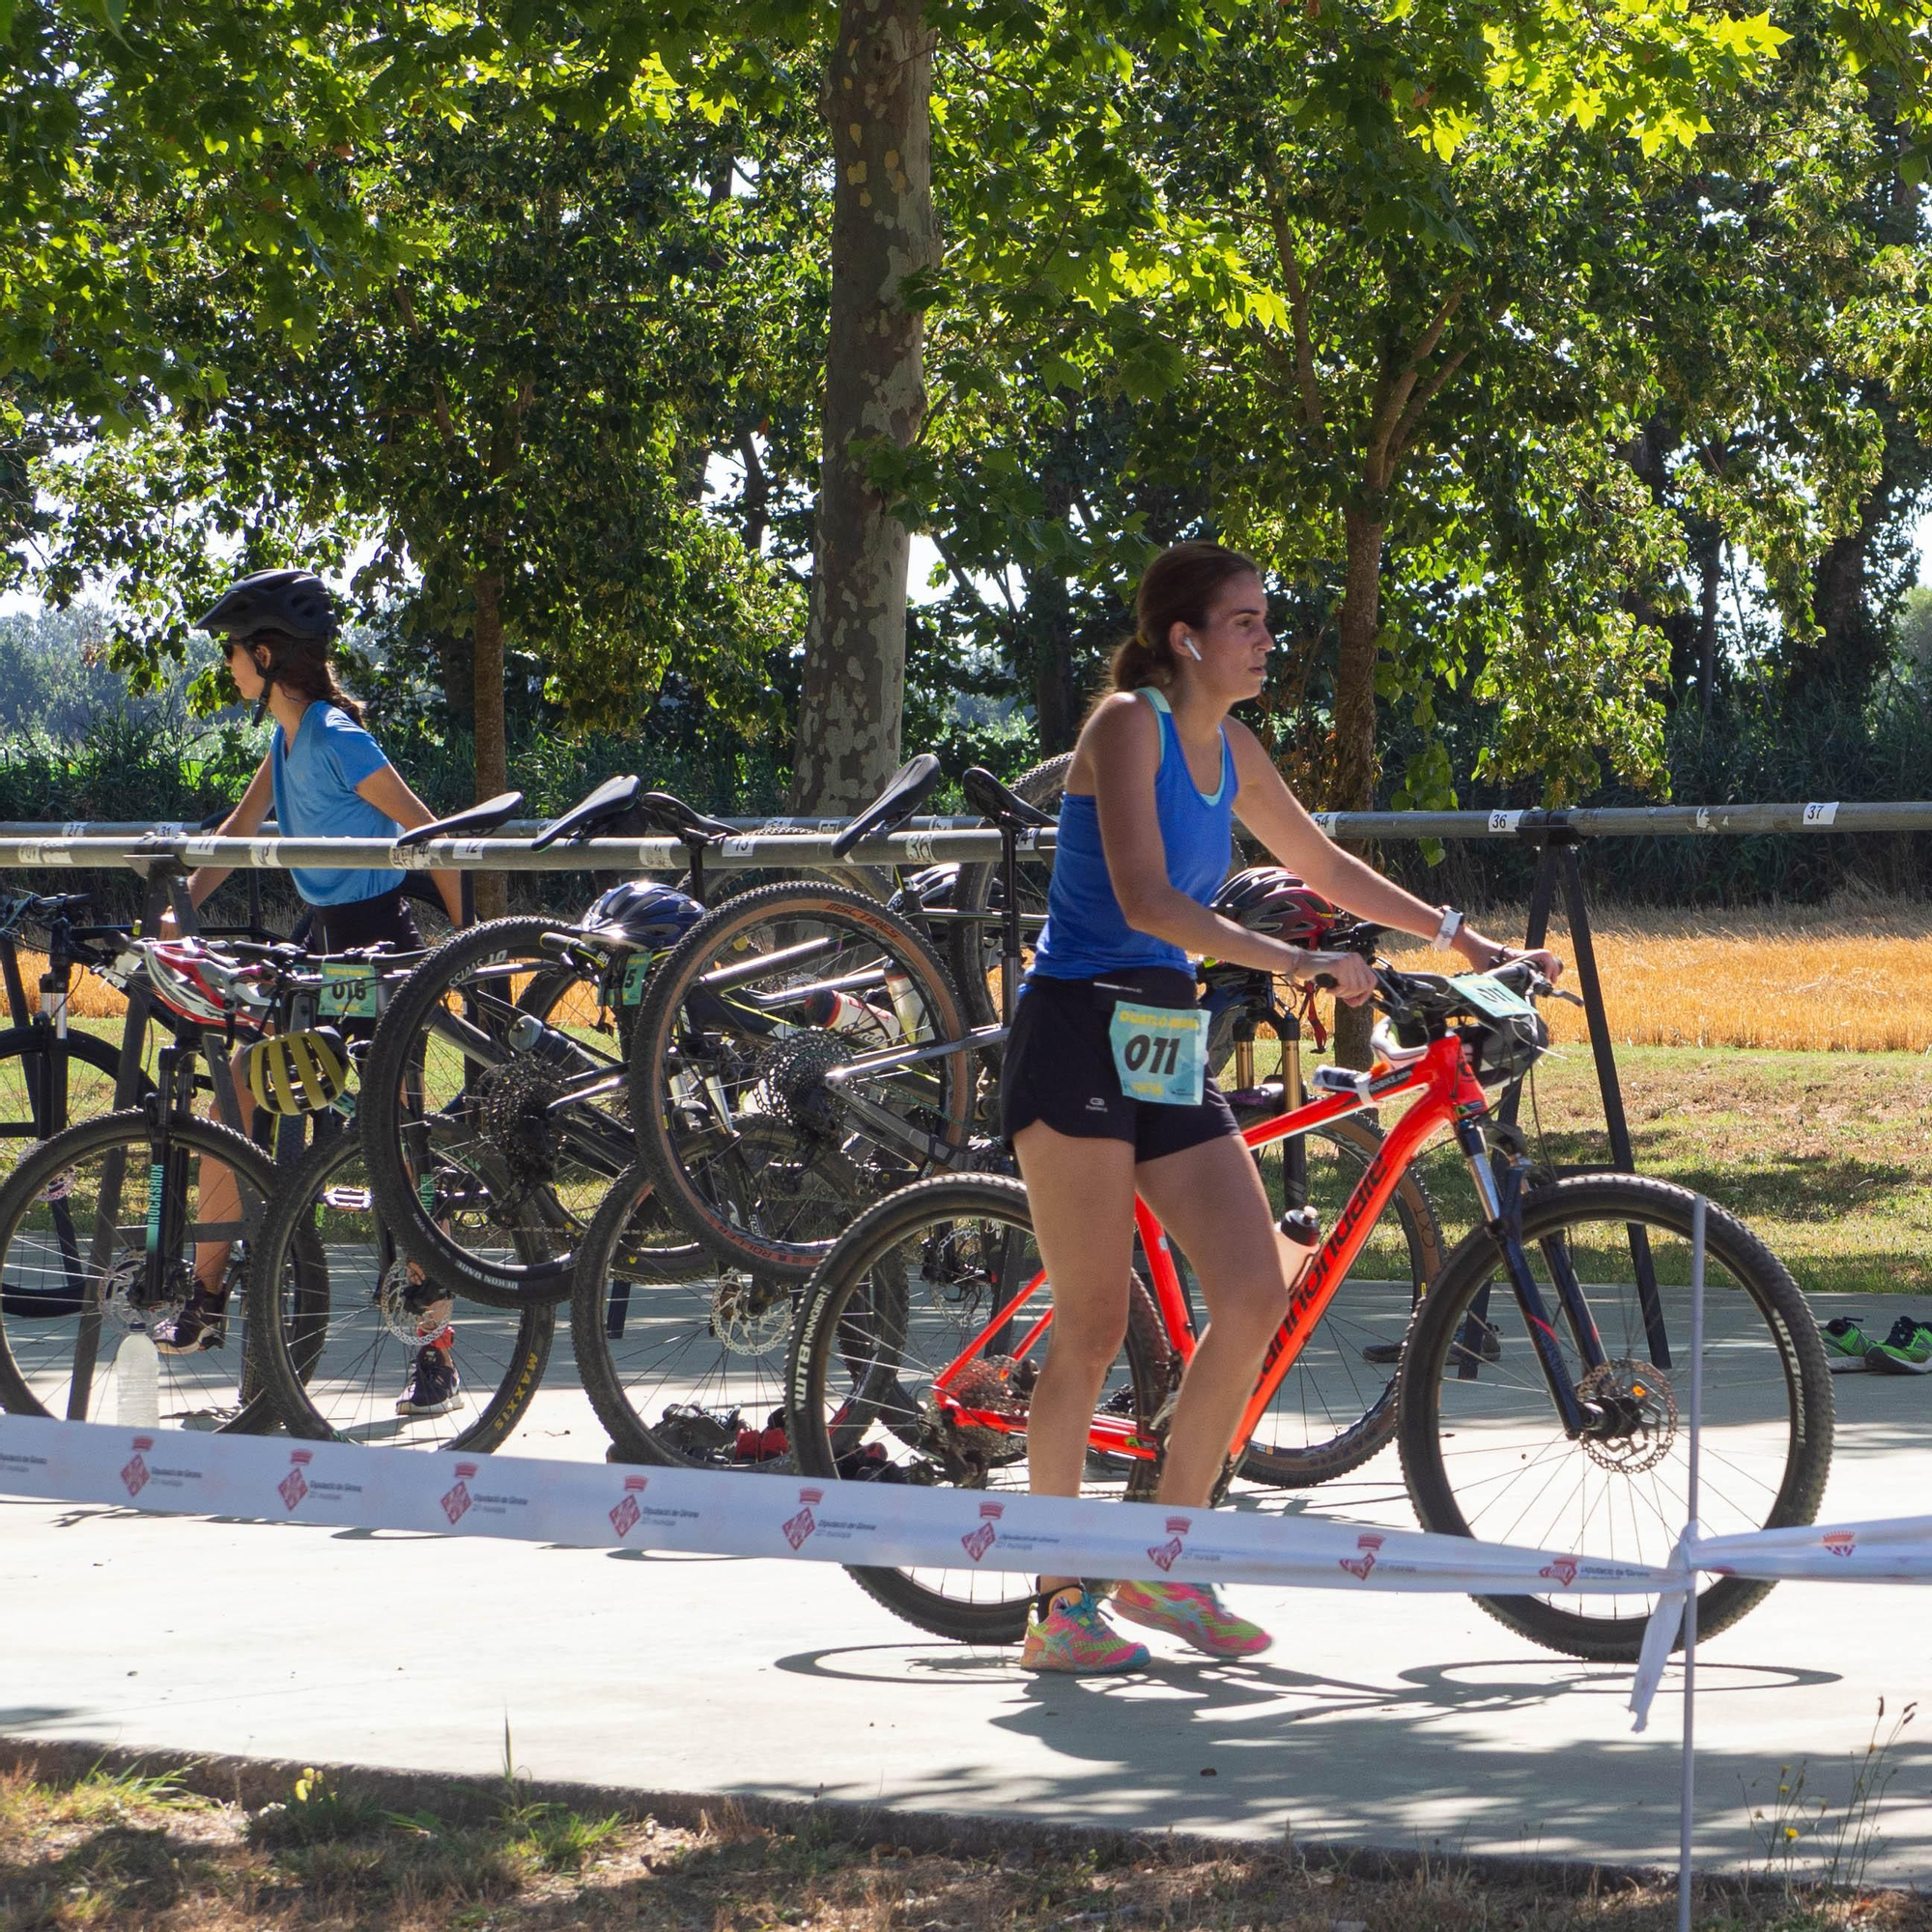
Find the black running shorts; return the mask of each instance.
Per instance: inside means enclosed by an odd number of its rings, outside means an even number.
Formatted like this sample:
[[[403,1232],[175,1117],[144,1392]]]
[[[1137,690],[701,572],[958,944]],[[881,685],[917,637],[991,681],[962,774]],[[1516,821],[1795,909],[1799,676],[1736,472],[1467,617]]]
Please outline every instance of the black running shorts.
[[[1028,980],[1006,1049],[1002,1080],[1003,1137],[1009,1148],[1018,1133],[1037,1121],[1071,1137],[1121,1140],[1134,1147],[1136,1163],[1154,1160],[1221,1136],[1238,1137],[1239,1129],[1229,1105],[1212,1078],[1205,1080],[1203,1101],[1193,1106],[1145,1101],[1122,1094],[1109,1035],[1114,1007],[1122,999],[1150,1006],[1193,1007],[1198,991],[1190,975],[1167,968],[1142,968],[1080,980],[1058,980],[1037,975]]]

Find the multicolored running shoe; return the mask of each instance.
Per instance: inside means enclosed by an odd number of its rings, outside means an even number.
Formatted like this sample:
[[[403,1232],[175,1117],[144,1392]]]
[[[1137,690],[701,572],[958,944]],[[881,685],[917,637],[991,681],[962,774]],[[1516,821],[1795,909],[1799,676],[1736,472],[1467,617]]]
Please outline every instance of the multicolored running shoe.
[[[1111,1673],[1142,1668],[1151,1659],[1147,1646],[1122,1636],[1110,1627],[1090,1591],[1068,1589],[1053,1597],[1044,1619],[1029,1619],[1020,1661],[1023,1669],[1089,1674]]]
[[[1875,1372],[1920,1375],[1932,1374],[1932,1321],[1918,1317],[1899,1316],[1885,1341],[1872,1347],[1866,1354],[1867,1368]]]
[[[1834,1374],[1864,1371],[1867,1366],[1867,1354],[1876,1345],[1872,1337],[1865,1333],[1858,1317],[1837,1317],[1825,1323],[1821,1332],[1830,1370]]]
[[[1254,1656],[1270,1648],[1273,1639],[1267,1632],[1229,1611],[1212,1586],[1127,1580],[1118,1584],[1110,1601],[1117,1613],[1129,1620],[1175,1635],[1209,1656],[1228,1658]]]

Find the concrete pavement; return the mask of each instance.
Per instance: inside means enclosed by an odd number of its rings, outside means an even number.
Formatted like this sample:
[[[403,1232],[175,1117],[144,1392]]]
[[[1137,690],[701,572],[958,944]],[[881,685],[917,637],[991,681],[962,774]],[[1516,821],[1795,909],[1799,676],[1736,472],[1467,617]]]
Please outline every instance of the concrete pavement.
[[[1203,1665],[1176,1652],[1149,1678],[1095,1682],[1029,1679],[1002,1655],[933,1642],[895,1620],[836,1570],[139,1516],[129,1511],[0,1502],[0,1731],[19,1736],[485,1774],[500,1770],[506,1720],[519,1768],[535,1776],[648,1788],[791,1796],[1061,1821],[1380,1846],[1662,1862],[1675,1857],[1679,1703],[1674,1670],[1644,1738],[1630,1734],[1627,1670],[1585,1666],[1531,1648],[1463,1599],[1239,1591],[1238,1602],[1278,1633],[1275,1652],[1249,1664]],[[1712,1861],[1753,1862],[1749,1811],[1775,1798],[1781,1767],[1807,1761],[1809,1793],[1840,1804],[1864,1754],[1880,1695],[1892,1714],[1932,1688],[1924,1595],[1904,1587],[1788,1585],[1704,1653],[1699,1671],[1700,1850]],[[1932,1428],[1932,1379],[1839,1378],[1838,1447],[1825,1515],[1838,1520],[1923,1512]],[[1873,1869],[1894,1879],[1932,1879],[1932,1714],[1898,1745]],[[604,1438],[562,1360],[512,1448],[525,1455],[599,1458]],[[1396,1524],[1411,1522],[1392,1450],[1352,1480],[1285,1498],[1288,1509]]]

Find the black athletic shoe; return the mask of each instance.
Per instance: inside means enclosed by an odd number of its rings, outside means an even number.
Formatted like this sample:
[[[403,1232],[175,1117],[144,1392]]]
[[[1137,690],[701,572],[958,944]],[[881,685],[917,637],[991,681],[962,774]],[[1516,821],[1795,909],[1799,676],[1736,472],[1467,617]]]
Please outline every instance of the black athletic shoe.
[[[156,1351],[169,1354],[185,1354],[222,1348],[225,1343],[225,1296],[213,1295],[198,1285],[185,1300],[172,1321],[159,1324],[152,1335]]]
[[[395,1405],[399,1415],[432,1417],[447,1414],[457,1406],[461,1383],[450,1350],[426,1344],[417,1350],[409,1383]]]

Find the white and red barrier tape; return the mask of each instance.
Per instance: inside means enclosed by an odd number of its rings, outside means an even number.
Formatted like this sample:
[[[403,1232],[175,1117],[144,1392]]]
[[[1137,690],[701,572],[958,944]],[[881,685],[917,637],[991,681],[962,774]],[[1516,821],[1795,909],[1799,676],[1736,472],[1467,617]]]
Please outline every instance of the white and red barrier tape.
[[[0,1415],[0,1494],[175,1513],[556,1543],[858,1565],[1009,1571],[1398,1592],[1660,1595],[1631,1703],[1641,1728],[1679,1622],[1692,1570],[1779,1579],[1932,1581],[1932,1518],[1683,1541],[1668,1566],[1653,1566],[1401,1530],[1232,1510],[1192,1510],[920,1487],[442,1453],[385,1452],[353,1445]]]

